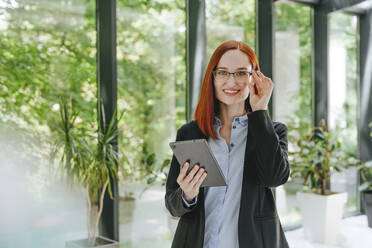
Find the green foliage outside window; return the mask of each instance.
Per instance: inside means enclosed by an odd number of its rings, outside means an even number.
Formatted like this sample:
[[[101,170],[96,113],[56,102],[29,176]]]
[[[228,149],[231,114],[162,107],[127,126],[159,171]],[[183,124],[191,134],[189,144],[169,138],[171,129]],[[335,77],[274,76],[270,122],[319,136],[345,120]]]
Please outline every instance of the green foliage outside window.
[[[214,50],[222,43],[228,40],[237,39],[236,35],[254,49],[255,49],[255,41],[256,37],[255,28],[255,1],[251,0],[234,0],[230,1],[218,0],[206,0],[206,17],[207,39],[207,56],[206,61],[208,61]]]
[[[52,124],[59,120],[58,97],[62,94],[71,95],[73,104],[79,107],[79,114],[76,119],[83,123],[95,123],[97,110],[95,5],[95,1],[74,0],[66,2],[41,0],[37,2],[22,2],[15,6],[8,6],[0,10],[8,24],[1,27],[0,40],[0,116],[2,121],[12,121],[40,135],[49,135],[53,130]],[[118,110],[124,112],[123,120],[119,124],[119,163],[123,165],[121,175],[124,180],[148,180],[152,183],[158,176],[158,172],[164,177],[165,165],[170,160],[170,155],[156,152],[156,140],[161,139],[163,134],[179,128],[185,121],[186,87],[185,0],[149,1],[129,1],[117,0],[117,51],[118,73]],[[311,126],[312,107],[311,62],[311,8],[290,4],[275,4],[276,30],[285,30],[294,23],[298,29],[300,41],[300,85],[299,94],[293,97],[293,104],[297,104],[298,108],[288,122],[289,138],[292,143]],[[216,31],[216,27],[223,29],[223,25],[242,28],[244,41],[255,48],[255,1],[232,1],[212,0],[207,2],[207,26],[213,27],[208,33],[208,55],[219,44],[227,39],[226,35]],[[353,114],[354,102],[347,102],[345,106],[348,126],[352,126],[355,119]],[[355,62],[356,48],[350,34],[347,42],[349,61]],[[340,25],[350,22],[346,17]],[[356,67],[351,63],[349,71]],[[354,95],[347,98],[354,99]]]
[[[9,3],[0,9],[5,25],[1,25],[0,44],[0,115],[2,122],[12,122],[39,136],[48,137],[54,130],[53,123],[59,120],[59,110],[58,95],[70,95],[74,106],[78,107],[79,113],[76,120],[84,125],[96,122],[97,111],[96,58],[95,1],[74,0],[66,2],[41,0],[32,2]],[[185,22],[184,1],[172,1],[117,1],[117,24],[118,98],[118,111],[124,111],[123,119],[119,124],[119,159],[124,169],[119,172],[124,180],[142,180],[152,176],[157,170],[161,171],[164,163],[170,157],[154,154],[154,140],[164,139],[157,134],[156,130],[169,133],[182,125],[185,120]],[[174,18],[167,23],[167,15]],[[173,107],[175,111],[170,111],[168,107]],[[171,105],[169,99],[175,99]],[[171,12],[177,13],[172,17]]]
[[[292,96],[290,104],[298,106],[294,113],[292,115],[288,116],[289,120],[287,124],[289,132],[289,141],[294,144],[300,135],[305,133],[311,127],[312,123],[312,65],[311,56],[312,38],[311,15],[311,10],[309,7],[301,6],[294,4],[275,4],[275,26],[277,31],[285,31],[291,29],[291,28],[297,30],[299,39],[300,73],[300,83],[299,90],[296,94]]]
[[[185,63],[186,59],[185,26],[186,19],[185,14],[185,0],[169,1],[118,1],[117,12],[117,52],[118,74],[118,109],[124,111],[123,121],[118,125],[121,132],[119,143],[119,152],[127,155],[120,161],[124,166],[124,170],[120,172],[125,181],[145,180],[149,183],[163,181],[166,176],[165,168],[168,168],[171,151],[165,139],[184,123],[186,119],[185,113],[186,99],[186,70]]]
[[[56,9],[60,1],[49,1],[44,4],[35,2],[29,3],[21,3],[13,8],[9,2],[9,8],[1,9],[6,18],[7,26],[2,26],[0,37],[0,91],[1,98],[0,105],[2,121],[8,119],[15,121],[20,125],[39,134],[46,134],[50,132],[50,123],[58,117],[58,111],[55,107],[58,103],[57,96],[69,91],[74,98],[74,104],[81,106],[83,110],[78,117],[85,121],[93,120],[96,106],[95,91],[96,78],[95,57],[95,50],[94,2],[88,2],[84,3],[85,12],[75,13],[71,11],[73,5],[81,6],[81,1],[72,1],[70,5],[65,4]],[[61,8],[67,8],[63,12]]]
[[[372,160],[371,160],[362,164],[361,169],[361,177],[362,181],[360,186],[359,187],[359,191],[368,190],[372,191]],[[369,122],[369,127],[372,129],[372,121],[370,124]],[[370,133],[371,141],[372,143],[372,131]]]
[[[312,28],[311,24],[312,12],[311,8],[294,4],[275,4],[275,20],[276,30],[281,31],[285,31],[292,28],[297,30],[299,39],[300,73],[300,87],[297,95],[294,94],[290,103],[298,107],[296,111],[292,115],[288,116],[289,141],[296,146],[296,143],[300,136],[306,134],[313,124],[313,104],[312,73],[312,59],[311,55],[312,47]],[[344,144],[344,150],[355,157],[357,147],[356,143],[357,139],[356,134],[357,92],[356,88],[357,84],[357,56],[356,29],[351,28],[353,25],[351,16],[343,14],[332,15],[332,32],[338,34],[344,34],[343,38],[347,53],[347,62],[345,70],[348,71],[346,81],[347,94],[343,109],[343,115],[338,117],[346,121],[346,127],[336,126],[334,132],[341,137]]]

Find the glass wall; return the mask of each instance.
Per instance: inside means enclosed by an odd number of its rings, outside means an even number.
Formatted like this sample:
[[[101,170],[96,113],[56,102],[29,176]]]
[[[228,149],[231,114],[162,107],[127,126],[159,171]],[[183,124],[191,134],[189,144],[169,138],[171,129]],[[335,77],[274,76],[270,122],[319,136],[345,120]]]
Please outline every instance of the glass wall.
[[[311,37],[312,31],[311,16],[313,10],[309,7],[294,4],[280,3],[275,3],[275,46],[274,79],[275,86],[273,94],[273,120],[283,122],[288,126],[289,152],[296,150],[296,140],[302,133],[307,131],[312,123],[312,109],[311,52],[312,42]],[[290,178],[288,182],[284,185],[276,188],[276,195],[277,207],[282,224],[287,227],[301,223],[301,209],[296,197],[296,192],[302,188],[302,183],[300,179],[296,178]]]
[[[0,182],[2,205],[6,211],[0,211],[0,247],[65,247],[65,241],[87,238],[87,205],[82,187],[70,187],[62,175],[60,160],[50,160],[56,156],[60,159],[62,153],[53,150],[55,144],[63,140],[60,127],[62,106],[60,100],[64,96],[73,104],[71,111],[75,116],[71,124],[81,135],[95,133],[97,129],[96,50],[96,38],[95,1],[73,0],[68,1],[44,0],[0,0]],[[118,108],[123,117],[119,124],[120,183],[119,188],[120,240],[125,247],[170,247],[178,220],[171,217],[164,204],[165,184],[172,153],[168,143],[175,140],[176,130],[185,123],[186,91],[186,31],[185,0],[127,1],[117,0],[117,11]],[[273,106],[273,119],[287,124],[289,131],[289,151],[295,150],[295,140],[312,125],[312,84],[311,80],[312,8],[294,4],[275,2],[275,49]],[[350,155],[357,155],[357,17],[335,12],[330,16],[329,59],[329,128],[337,132]],[[206,0],[207,62],[218,45],[227,40],[243,40],[255,50],[255,0]],[[289,182],[276,189],[277,208],[283,225],[287,227],[301,223],[301,210],[295,194],[303,186],[298,179],[290,178]],[[331,180],[331,191],[348,191],[348,201],[345,207],[345,214],[357,211],[357,172],[351,170],[333,174]]]
[[[2,0],[0,4],[0,150],[0,180],[2,208],[0,212],[0,247],[65,247],[65,241],[87,237],[86,202],[84,192],[80,189],[71,188],[63,177],[59,160],[51,164],[50,157],[51,147],[57,140],[61,141],[60,130],[58,126],[61,121],[59,96],[71,96],[77,115],[73,125],[79,128],[82,123],[95,131],[96,87],[96,56],[95,1],[74,0],[70,1],[42,0],[29,1],[25,0]]]
[[[119,193],[120,197],[120,241],[127,247],[170,247],[173,236],[178,219],[172,218],[165,206],[164,202],[166,178],[172,153],[168,143],[175,140],[176,131],[185,121],[186,88],[185,43],[186,31],[185,0],[169,1],[134,2],[117,1],[117,52],[118,74],[118,103],[119,111],[124,111],[123,119],[119,124],[121,135],[119,139],[119,151],[121,155],[121,177]]]
[[[346,152],[357,157],[357,120],[358,116],[357,111],[357,104],[358,100],[357,85],[358,74],[357,69],[357,17],[339,12],[330,14],[329,20],[329,43],[328,66],[329,70],[328,103],[329,109],[328,113],[329,125],[329,129],[335,132]],[[339,173],[336,172],[331,175],[331,190],[339,192],[348,192],[348,199],[344,211],[346,213],[354,212],[358,210],[357,204],[358,200],[357,184],[358,180],[358,174],[356,170],[352,168]]]
[[[245,42],[255,50],[255,0],[235,0],[231,1],[215,0],[206,0],[206,18],[207,40],[207,57],[206,62],[208,63],[213,51],[222,43],[229,40],[240,40]]]

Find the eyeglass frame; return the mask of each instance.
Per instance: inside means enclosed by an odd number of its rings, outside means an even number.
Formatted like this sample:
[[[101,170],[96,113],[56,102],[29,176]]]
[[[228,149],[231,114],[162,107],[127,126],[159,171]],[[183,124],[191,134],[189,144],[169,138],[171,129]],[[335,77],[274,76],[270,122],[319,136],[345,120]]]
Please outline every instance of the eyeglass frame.
[[[220,70],[216,69],[217,70],[213,70],[212,73],[212,74],[216,80],[216,72],[219,71],[223,71],[229,74],[228,75],[229,78],[232,73],[234,79],[236,80],[236,73],[243,72],[247,72],[249,76],[248,75],[248,79],[249,81],[252,75],[252,72],[246,71],[242,71],[242,70],[234,72],[229,72],[224,70]]]

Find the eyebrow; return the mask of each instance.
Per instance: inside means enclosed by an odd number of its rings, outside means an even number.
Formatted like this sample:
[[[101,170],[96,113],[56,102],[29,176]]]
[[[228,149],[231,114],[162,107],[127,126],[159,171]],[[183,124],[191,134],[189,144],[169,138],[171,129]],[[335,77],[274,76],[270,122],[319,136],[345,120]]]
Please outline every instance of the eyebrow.
[[[239,67],[241,68],[237,68],[236,70],[247,69],[248,71],[248,68],[246,67]],[[227,69],[229,68],[223,67],[218,67],[215,69]]]

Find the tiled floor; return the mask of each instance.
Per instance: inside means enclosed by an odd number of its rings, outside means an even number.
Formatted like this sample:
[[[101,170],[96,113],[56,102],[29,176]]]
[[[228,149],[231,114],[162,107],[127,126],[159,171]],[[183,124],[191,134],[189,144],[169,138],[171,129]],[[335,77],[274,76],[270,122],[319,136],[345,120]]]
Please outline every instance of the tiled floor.
[[[121,210],[135,205],[131,219],[135,222],[125,222],[120,225],[120,240],[126,244],[126,247],[150,247],[154,248],[161,247],[170,247],[171,243],[172,235],[170,231],[171,225],[174,224],[168,217],[168,213],[164,205],[164,189],[160,186],[155,186],[144,193],[142,197],[134,202],[121,202]],[[286,236],[291,248],[372,248],[372,229],[367,227],[367,220],[365,215],[350,217],[343,220],[338,244],[332,245],[324,245],[310,242],[304,239],[303,229],[302,228],[286,232]]]
[[[86,211],[84,194],[80,192],[75,193],[67,192],[65,187],[48,186],[48,190],[40,197],[35,197],[20,183],[17,194],[20,198],[14,198],[14,194],[3,195],[4,202],[0,208],[0,248],[16,248],[20,247],[35,248],[65,247],[65,241],[87,238],[86,225]],[[173,235],[171,230],[178,223],[172,219],[168,218],[169,214],[164,204],[164,187],[159,185],[151,188],[135,201],[120,201],[120,235],[121,247],[130,248],[140,248],[144,247],[159,248],[170,247]],[[328,246],[317,244],[304,240],[302,228],[285,233],[291,248],[372,248],[372,229],[367,227],[366,216],[357,216],[344,219],[343,222],[338,245]]]
[[[359,216],[349,217],[342,220],[341,228],[337,244],[331,245],[324,245],[310,242],[304,239],[304,233],[302,228],[287,232],[286,231],[286,236],[289,243],[290,247],[297,248],[357,248],[372,248],[372,228],[368,228],[367,223],[367,219],[365,215],[361,215]]]

